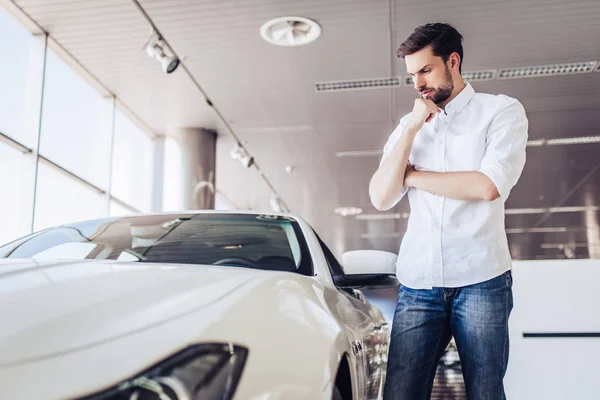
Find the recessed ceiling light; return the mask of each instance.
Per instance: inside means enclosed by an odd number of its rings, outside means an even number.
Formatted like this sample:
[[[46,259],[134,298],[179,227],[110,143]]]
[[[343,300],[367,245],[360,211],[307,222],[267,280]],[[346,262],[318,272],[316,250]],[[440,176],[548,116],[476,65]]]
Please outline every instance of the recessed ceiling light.
[[[529,140],[527,143],[527,147],[540,147],[546,144],[546,139],[536,139],[534,140]]]
[[[583,144],[600,143],[600,136],[585,136],[581,137],[577,137],[559,138],[549,139],[546,141],[546,145],[572,145]]]
[[[308,18],[293,16],[283,17],[273,19],[264,23],[260,29],[261,37],[266,41],[274,45],[290,47],[305,45],[312,42],[319,38],[322,32],[321,26],[315,21]]]
[[[384,153],[382,149],[374,149],[372,150],[356,150],[342,151],[336,152],[336,157],[352,157],[373,156],[380,156]]]
[[[409,213],[378,213],[374,214],[365,214],[359,215],[355,218],[358,220],[379,220],[402,219],[406,219],[409,217]]]
[[[563,206],[561,207],[537,208],[508,208],[504,211],[506,215],[537,214],[550,213],[566,213],[575,212],[596,211],[600,211],[600,206]]]
[[[569,229],[566,227],[545,227],[541,228],[520,228],[506,229],[506,233],[510,234],[513,233],[552,233],[567,232]]]
[[[569,145],[592,144],[596,143],[600,143],[600,136],[596,135],[592,136],[568,137],[561,138],[545,139],[544,138],[531,140],[527,142],[527,147],[555,146]]]
[[[362,214],[363,210],[361,208],[357,207],[339,207],[334,210],[335,214],[343,216],[355,216],[361,214]]]
[[[563,250],[565,247],[580,248],[584,248],[593,247],[588,243],[543,243],[540,248],[549,249],[553,249],[551,248]]]
[[[547,139],[543,138],[530,140],[527,143],[527,147],[557,146],[570,145],[593,144],[600,143],[600,135],[571,137]],[[348,157],[371,157],[376,156],[380,157],[383,153],[383,149],[370,149],[366,150],[355,150],[339,151],[334,154],[339,158]]]
[[[362,234],[359,236],[363,239],[379,239],[396,238],[400,238],[402,237],[402,233],[398,232],[392,232],[390,233],[368,233]]]

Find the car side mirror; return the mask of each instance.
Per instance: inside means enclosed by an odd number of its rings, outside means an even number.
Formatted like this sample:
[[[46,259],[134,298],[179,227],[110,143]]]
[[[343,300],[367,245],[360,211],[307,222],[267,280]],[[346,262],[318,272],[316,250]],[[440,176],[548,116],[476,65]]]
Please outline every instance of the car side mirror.
[[[397,255],[389,252],[374,250],[358,250],[345,252],[342,257],[342,266],[343,276],[333,276],[336,286],[346,288],[369,288],[373,289],[391,287],[396,287],[398,282],[395,276],[396,272],[396,267]]]
[[[345,252],[342,257],[342,267],[343,271],[346,276],[359,275],[370,275],[374,274],[381,275],[392,275],[396,273],[396,267],[397,255],[390,252],[375,250],[357,250]]]

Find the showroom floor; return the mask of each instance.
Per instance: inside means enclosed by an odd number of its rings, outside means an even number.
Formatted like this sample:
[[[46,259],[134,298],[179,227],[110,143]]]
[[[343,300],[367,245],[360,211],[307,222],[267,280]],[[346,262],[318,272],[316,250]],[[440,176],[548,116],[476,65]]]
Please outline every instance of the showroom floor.
[[[466,400],[466,394],[458,353],[453,343],[451,343],[442,357],[437,369],[431,399],[434,400]]]

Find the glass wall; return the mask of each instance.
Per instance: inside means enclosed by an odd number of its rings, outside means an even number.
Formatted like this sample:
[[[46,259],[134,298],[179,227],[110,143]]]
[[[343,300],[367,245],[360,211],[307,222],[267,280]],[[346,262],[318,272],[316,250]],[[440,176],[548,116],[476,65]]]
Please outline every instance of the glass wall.
[[[34,101],[30,81],[34,80],[33,74],[40,73],[32,68],[30,61],[35,58],[34,53],[37,49],[33,35],[25,29],[10,15],[0,8],[0,54],[5,56],[3,61],[0,65],[0,86],[1,90],[0,101],[0,132],[18,141],[31,148],[36,146],[37,134],[34,129],[27,129],[29,103],[30,99]]]
[[[25,156],[22,152],[10,146],[4,142],[0,140],[0,185],[3,194],[0,198],[0,221],[1,225],[0,232],[0,243],[4,243],[20,235],[19,229],[21,209],[22,178],[23,174],[24,160]]]
[[[70,67],[71,60],[63,58],[49,47],[45,37],[33,35],[5,10],[0,7],[0,54],[10,54],[10,62],[0,63],[0,185],[3,194],[0,198],[0,243],[5,243],[30,232],[65,223],[86,219],[146,212],[153,210],[154,156],[155,142],[149,134],[140,128],[119,109],[114,98],[104,96]]]
[[[34,231],[62,224],[90,218],[99,218],[108,215],[107,206],[103,194],[64,171],[47,162],[42,161],[39,165],[37,190],[34,220]]]
[[[43,97],[40,144],[40,154],[73,173],[104,190],[108,189],[112,127],[113,99],[103,97],[81,77],[76,74],[52,49],[47,49],[46,72]]]
[[[151,210],[152,190],[153,154],[154,156],[153,142],[151,138],[137,127],[117,109],[115,114],[112,180],[112,194],[117,198],[125,203],[133,206],[141,211],[146,212]]]

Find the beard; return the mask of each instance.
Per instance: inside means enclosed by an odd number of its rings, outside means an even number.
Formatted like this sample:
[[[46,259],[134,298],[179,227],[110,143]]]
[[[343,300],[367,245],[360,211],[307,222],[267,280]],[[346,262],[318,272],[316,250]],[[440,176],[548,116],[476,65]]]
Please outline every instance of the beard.
[[[450,70],[446,65],[446,71],[445,75],[446,79],[444,83],[440,87],[436,88],[429,88],[425,87],[420,89],[420,92],[427,91],[431,91],[435,94],[429,99],[435,104],[438,105],[448,99],[451,95],[454,89],[454,85]]]

